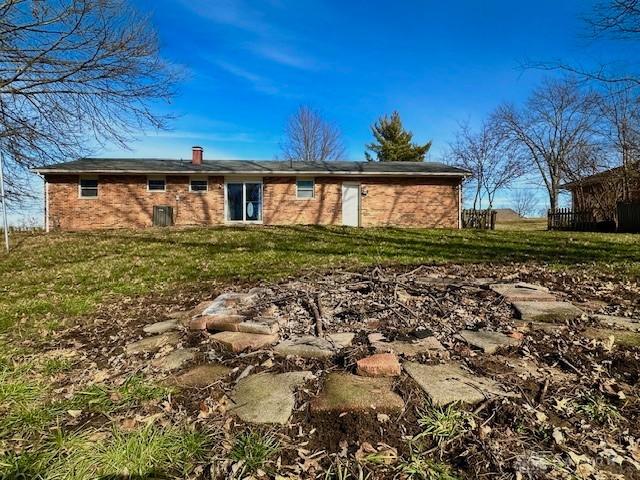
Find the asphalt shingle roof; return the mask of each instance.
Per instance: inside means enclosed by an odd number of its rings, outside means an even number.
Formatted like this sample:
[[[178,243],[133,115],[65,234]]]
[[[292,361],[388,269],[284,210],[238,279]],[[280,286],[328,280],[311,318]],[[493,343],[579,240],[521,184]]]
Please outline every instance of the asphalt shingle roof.
[[[193,165],[190,160],[111,158],[84,158],[72,161],[32,169],[41,174],[62,173],[135,173],[190,174],[194,173],[213,174],[293,174],[304,173],[320,175],[359,175],[374,174],[409,176],[414,175],[419,176],[423,175],[464,176],[470,174],[465,170],[436,162],[352,162],[348,161],[314,162],[263,161],[241,160],[204,160],[202,165]]]

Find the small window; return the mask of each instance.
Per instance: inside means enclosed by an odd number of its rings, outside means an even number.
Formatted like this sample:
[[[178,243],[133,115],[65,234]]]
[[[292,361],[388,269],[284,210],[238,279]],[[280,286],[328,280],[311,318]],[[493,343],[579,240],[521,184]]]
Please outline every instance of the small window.
[[[97,178],[80,178],[80,198],[94,198],[98,196],[98,182]]]
[[[297,194],[297,198],[304,199],[314,198],[314,180],[312,179],[300,180],[300,179],[296,181]]]
[[[195,177],[190,179],[190,191],[193,192],[206,192],[208,189],[208,179],[206,178],[195,178]]]
[[[166,182],[165,178],[159,177],[155,177],[157,178],[148,178],[148,191],[153,191],[162,192],[166,190]]]

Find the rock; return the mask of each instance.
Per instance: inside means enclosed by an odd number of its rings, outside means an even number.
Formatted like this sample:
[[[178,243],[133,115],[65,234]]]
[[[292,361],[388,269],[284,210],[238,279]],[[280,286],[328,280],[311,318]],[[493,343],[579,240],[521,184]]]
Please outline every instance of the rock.
[[[509,302],[532,301],[555,301],[556,297],[550,293],[548,289],[539,285],[535,285],[522,282],[511,284],[506,283],[492,284],[490,289],[502,296]]]
[[[482,350],[487,354],[494,354],[499,348],[519,345],[520,341],[516,339],[498,332],[486,331],[482,331],[463,330],[459,334],[465,342]]]
[[[231,370],[231,369],[220,364],[206,364],[197,366],[192,368],[174,379],[174,383],[179,386],[192,387],[206,387],[214,383],[227,376]]]
[[[526,333],[534,331],[543,331],[546,333],[558,333],[563,332],[567,330],[567,326],[563,324],[557,324],[541,322],[529,322],[520,320],[516,320],[514,323],[518,331]]]
[[[256,350],[272,344],[278,341],[278,335],[267,335],[238,332],[227,332],[225,331],[212,335],[211,338],[222,345],[229,350],[236,353],[246,350]]]
[[[549,301],[538,302],[530,301],[524,302],[514,302],[513,304],[518,314],[520,319],[527,321],[538,322],[561,322],[574,319],[582,315],[583,311],[569,302]]]
[[[172,319],[147,325],[143,328],[143,332],[150,334],[158,334],[167,332],[172,330],[176,330],[180,328],[178,320]]]
[[[199,315],[190,319],[188,326],[190,330],[206,330],[207,326],[207,317],[200,315]]]
[[[373,410],[380,412],[396,412],[402,410],[404,404],[400,396],[391,391],[392,379],[364,377],[341,373],[331,373],[327,376],[321,392],[311,403],[310,407],[312,412],[353,412]]]
[[[202,313],[202,315],[208,316],[220,313],[229,313],[230,310],[234,310],[238,307],[251,305],[258,297],[258,293],[240,293],[228,292],[222,294],[217,297],[206,307]]]
[[[278,333],[280,326],[274,318],[270,323],[265,322],[247,321],[236,321],[245,317],[238,315],[228,315],[231,321],[225,322],[207,322],[207,329],[215,331],[229,331],[251,333],[265,334],[266,335]]]
[[[518,396],[512,393],[505,391],[501,385],[488,378],[482,377],[466,372],[457,364],[425,365],[413,362],[406,362],[402,365],[405,370],[425,392],[436,406],[443,406],[455,402],[459,402],[474,405],[492,396],[507,397]]]
[[[587,338],[605,342],[609,341],[610,338],[613,337],[613,344],[610,346],[617,345],[628,347],[636,347],[640,346],[640,334],[631,331],[597,328],[590,328],[585,329],[584,334]]]
[[[594,315],[594,319],[598,321],[599,323],[607,326],[611,326],[615,327],[636,332],[640,332],[640,320],[617,316],[608,315],[604,315],[598,314],[599,315]]]
[[[448,353],[441,343],[435,337],[431,336],[414,341],[401,341],[397,340],[391,342],[385,341],[384,336],[378,333],[368,334],[368,340],[378,353],[389,352],[408,357],[413,357],[419,355],[424,354],[430,357],[447,357]]]
[[[188,362],[196,358],[197,354],[197,350],[193,349],[179,349],[173,351],[167,355],[159,358],[154,359],[150,364],[154,367],[163,370],[173,370],[181,368]]]
[[[274,352],[282,356],[294,355],[304,358],[327,359],[335,355],[336,351],[336,347],[328,340],[310,335],[306,336],[295,337],[281,342],[274,348]]]
[[[262,373],[248,376],[239,381],[236,388],[231,397],[233,406],[230,411],[244,421],[250,423],[263,424],[265,423],[287,425],[295,404],[294,389],[314,377],[310,371],[301,371],[278,374]]]
[[[210,330],[231,331],[238,331],[233,329],[235,325],[244,321],[246,316],[233,313],[215,313],[217,314],[205,315],[202,316],[206,319],[206,328]]]
[[[175,345],[180,341],[181,335],[177,332],[169,332],[159,335],[151,336],[130,344],[125,347],[126,352],[128,355],[153,351],[157,350],[166,345]]]
[[[355,336],[355,333],[349,332],[343,332],[341,333],[326,334],[325,338],[334,344],[339,347],[344,348],[351,346],[353,340]]]
[[[400,364],[396,355],[392,353],[382,353],[363,358],[357,361],[357,374],[362,376],[373,377],[387,377],[400,375],[401,371]]]

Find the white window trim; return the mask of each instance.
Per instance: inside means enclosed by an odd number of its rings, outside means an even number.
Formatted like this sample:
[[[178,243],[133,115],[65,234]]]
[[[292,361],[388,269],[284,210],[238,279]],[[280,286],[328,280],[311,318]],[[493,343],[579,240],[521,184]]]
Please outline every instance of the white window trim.
[[[264,210],[264,183],[262,177],[257,178],[245,177],[225,177],[224,182],[224,210],[223,215],[225,224],[263,224]],[[236,183],[257,183],[261,184],[261,220],[228,220],[228,196],[227,187],[229,183],[235,184]],[[246,198],[246,190],[243,185],[243,197],[242,201],[243,205],[243,217],[246,216],[245,208]]]
[[[199,194],[207,193],[209,190],[209,180],[208,176],[204,176],[200,175],[200,176],[195,175],[189,177],[189,186],[188,188],[189,192]],[[192,186],[191,184],[192,180],[202,180],[206,181],[206,189],[204,190],[192,190]]]
[[[147,181],[146,179],[147,187],[147,191],[151,193],[165,193],[167,190],[167,185],[166,176],[156,176],[150,175],[152,176],[147,176]],[[149,181],[151,180],[163,180],[164,182],[164,189],[160,190],[151,190],[149,187]]]
[[[296,177],[296,200],[306,201],[310,200],[314,200],[316,198],[315,191],[315,186],[316,182],[314,177]],[[299,196],[298,187],[298,181],[311,181],[312,183],[312,196],[310,197],[301,197]]]
[[[100,189],[99,180],[98,176],[94,175],[80,175],[78,179],[78,198],[85,200],[91,200],[99,198]],[[97,182],[96,192],[96,196],[82,196],[82,180],[96,180]]]

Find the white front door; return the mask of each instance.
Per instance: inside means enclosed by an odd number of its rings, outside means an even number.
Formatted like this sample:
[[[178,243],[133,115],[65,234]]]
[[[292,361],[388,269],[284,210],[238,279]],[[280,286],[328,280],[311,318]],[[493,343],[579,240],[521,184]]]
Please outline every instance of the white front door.
[[[357,227],[359,226],[360,188],[360,184],[356,183],[345,183],[342,184],[342,224],[346,226],[352,226]]]

